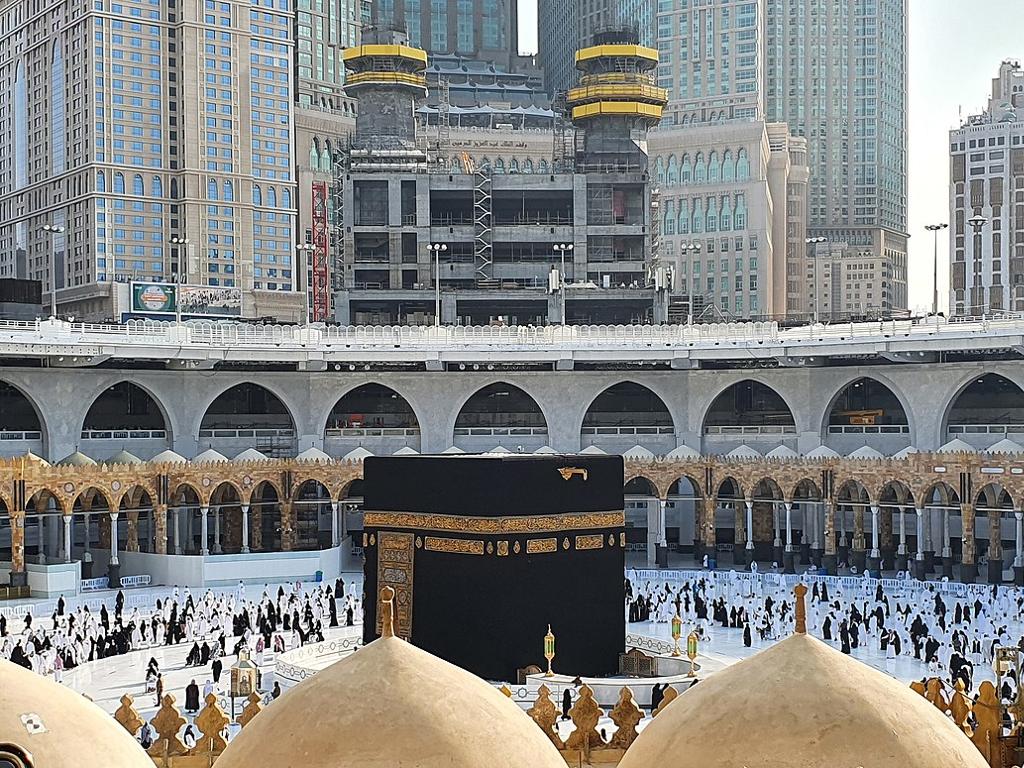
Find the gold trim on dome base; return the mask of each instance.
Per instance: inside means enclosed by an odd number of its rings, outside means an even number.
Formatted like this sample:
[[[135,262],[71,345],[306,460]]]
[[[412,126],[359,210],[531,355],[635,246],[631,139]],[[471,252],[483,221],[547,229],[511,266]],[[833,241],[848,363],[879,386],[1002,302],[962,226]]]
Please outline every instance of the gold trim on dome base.
[[[363,524],[368,528],[395,528],[481,534],[558,533],[565,531],[614,527],[621,527],[625,525],[624,511],[615,511],[534,516],[492,517],[469,517],[439,514],[375,511],[365,511]]]
[[[426,536],[424,545],[425,550],[429,551],[449,553],[479,555],[484,555],[484,542],[479,540],[458,539],[441,537],[436,537]]]

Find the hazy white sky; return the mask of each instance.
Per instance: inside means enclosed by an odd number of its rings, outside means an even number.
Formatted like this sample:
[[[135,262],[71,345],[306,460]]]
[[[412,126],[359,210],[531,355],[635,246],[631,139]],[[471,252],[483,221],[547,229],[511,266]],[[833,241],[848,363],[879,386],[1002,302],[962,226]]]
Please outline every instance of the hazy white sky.
[[[911,233],[909,290],[911,307],[930,307],[932,292],[932,236],[923,229],[926,224],[948,222],[948,130],[959,125],[958,112],[962,106],[964,116],[985,106],[991,83],[1003,58],[1024,59],[1024,39],[1020,32],[1021,6],[1019,0],[908,0],[910,18],[909,39],[909,228]],[[536,51],[536,0],[519,0],[521,51]],[[940,308],[948,305],[948,240],[939,239],[939,274]]]

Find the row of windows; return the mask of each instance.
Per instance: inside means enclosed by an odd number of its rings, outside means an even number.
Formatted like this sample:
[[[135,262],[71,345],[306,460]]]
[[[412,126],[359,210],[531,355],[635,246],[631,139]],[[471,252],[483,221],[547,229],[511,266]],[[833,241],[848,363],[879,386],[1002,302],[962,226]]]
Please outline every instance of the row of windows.
[[[692,159],[689,153],[684,153],[680,161],[675,154],[670,154],[667,161],[660,155],[655,162],[655,176],[657,183],[672,186],[690,183],[705,183],[723,181],[744,181],[750,179],[750,164],[747,149],[742,148],[734,155],[731,149],[726,149],[721,155],[713,149],[706,158],[703,152],[697,152]]]

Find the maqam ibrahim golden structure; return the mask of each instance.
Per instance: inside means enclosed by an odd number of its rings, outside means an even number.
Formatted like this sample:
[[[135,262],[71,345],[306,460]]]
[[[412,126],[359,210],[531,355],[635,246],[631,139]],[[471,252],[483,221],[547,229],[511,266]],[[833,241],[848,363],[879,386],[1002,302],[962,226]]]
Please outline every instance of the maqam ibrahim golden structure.
[[[394,636],[392,624],[393,590],[386,586],[381,594],[382,637],[331,666],[285,694],[250,722],[217,760],[217,768],[251,768],[255,766],[299,766],[311,768],[565,768],[565,763],[556,748],[517,705],[486,682]]]
[[[894,679],[806,634],[803,615],[805,587],[799,586],[797,601],[797,633],[768,649],[715,674],[678,697],[637,737],[619,764],[619,768],[897,768],[988,768],[988,763],[961,730],[928,701]]]
[[[86,698],[70,689],[7,661],[0,659],[0,766],[9,764],[19,768],[83,768],[89,766],[108,768],[153,768],[153,763],[138,743],[116,721]]]

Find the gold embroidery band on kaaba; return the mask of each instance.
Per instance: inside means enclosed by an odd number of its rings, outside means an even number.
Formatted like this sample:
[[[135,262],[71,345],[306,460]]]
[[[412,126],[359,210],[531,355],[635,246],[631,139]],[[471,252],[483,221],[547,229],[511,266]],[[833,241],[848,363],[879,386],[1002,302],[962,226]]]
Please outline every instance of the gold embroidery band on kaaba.
[[[558,542],[557,538],[547,538],[543,539],[531,539],[527,541],[526,550],[528,554],[550,553],[557,552],[558,546]]]
[[[596,534],[592,535],[577,535],[575,538],[575,548],[578,550],[590,550],[603,548],[604,544],[604,538],[603,534]]]
[[[396,528],[460,533],[501,535],[508,534],[556,533],[572,530],[583,530],[625,526],[624,511],[614,511],[533,516],[491,517],[470,517],[438,514],[378,511],[366,511],[364,515],[364,526],[368,528]]]
[[[430,551],[461,554],[484,555],[484,542],[480,540],[457,539],[441,537],[435,537],[427,536],[424,540],[424,546],[426,550]]]

